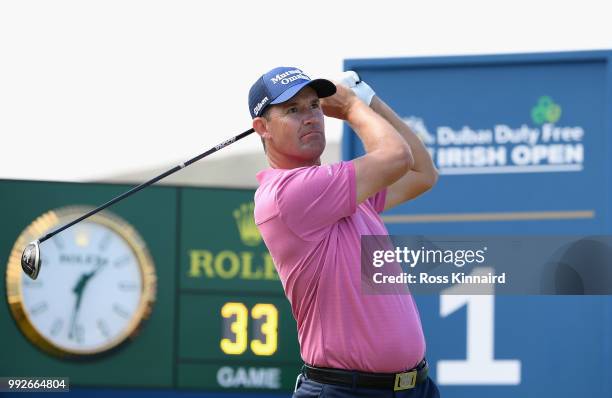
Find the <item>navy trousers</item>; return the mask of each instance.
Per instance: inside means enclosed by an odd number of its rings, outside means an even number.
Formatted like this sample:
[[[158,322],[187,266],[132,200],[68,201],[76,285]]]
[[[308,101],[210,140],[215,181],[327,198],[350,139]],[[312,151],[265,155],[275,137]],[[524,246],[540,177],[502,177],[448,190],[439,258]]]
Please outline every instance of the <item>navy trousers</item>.
[[[358,388],[354,388],[347,386],[341,386],[319,383],[307,378],[301,373],[298,378],[293,396],[293,398],[316,398],[320,397],[327,398],[421,398],[439,398],[439,392],[437,387],[433,381],[429,378],[425,381],[417,385],[412,389],[400,391],[378,389]]]

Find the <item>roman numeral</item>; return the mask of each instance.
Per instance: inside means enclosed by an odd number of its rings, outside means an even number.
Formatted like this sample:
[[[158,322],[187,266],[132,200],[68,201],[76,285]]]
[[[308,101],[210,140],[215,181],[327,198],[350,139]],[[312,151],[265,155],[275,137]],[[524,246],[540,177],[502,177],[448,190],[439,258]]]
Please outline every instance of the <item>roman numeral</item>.
[[[61,330],[63,325],[63,321],[61,318],[57,318],[53,323],[50,330],[50,334],[53,336],[57,336]]]
[[[109,232],[101,239],[101,240],[98,247],[100,251],[104,251],[107,249],[113,235]]]
[[[131,258],[129,255],[125,255],[115,260],[116,261],[112,264],[116,267],[121,267],[128,264],[130,262]]]
[[[129,319],[130,317],[128,311],[121,307],[119,304],[115,303],[112,308],[115,313],[121,317],[125,319]]]
[[[57,249],[62,250],[64,249],[64,243],[62,238],[60,237],[62,236],[56,236],[51,239],[51,240],[57,248]]]
[[[139,288],[138,284],[134,282],[126,281],[121,281],[118,283],[118,287],[120,291],[125,292],[137,291]]]
[[[104,320],[102,319],[98,319],[96,323],[97,327],[100,332],[105,338],[109,338],[110,336],[110,332],[108,326]]]
[[[30,313],[34,316],[35,316],[47,310],[48,308],[47,302],[42,302],[35,305],[30,309]]]

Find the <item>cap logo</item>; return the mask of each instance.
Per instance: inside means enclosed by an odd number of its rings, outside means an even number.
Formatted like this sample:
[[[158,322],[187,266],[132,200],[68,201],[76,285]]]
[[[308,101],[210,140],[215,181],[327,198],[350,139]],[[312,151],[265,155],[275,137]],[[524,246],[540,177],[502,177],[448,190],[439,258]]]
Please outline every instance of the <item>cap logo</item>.
[[[302,73],[302,71],[298,69],[294,69],[278,74],[270,79],[273,84],[281,83],[281,84],[285,85],[299,79],[310,80],[309,77]]]
[[[268,101],[269,100],[267,96],[266,96],[254,107],[253,112],[255,116],[257,116],[263,107]]]

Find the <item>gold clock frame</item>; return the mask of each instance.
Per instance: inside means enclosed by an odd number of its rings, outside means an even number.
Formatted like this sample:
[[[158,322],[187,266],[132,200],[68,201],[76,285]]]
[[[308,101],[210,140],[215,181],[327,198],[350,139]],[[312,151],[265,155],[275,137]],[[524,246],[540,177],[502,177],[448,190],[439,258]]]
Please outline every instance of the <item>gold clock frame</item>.
[[[119,217],[107,211],[103,211],[88,218],[87,221],[97,223],[108,228],[124,239],[136,257],[140,271],[142,288],[138,306],[127,326],[120,335],[107,344],[97,349],[91,350],[74,350],[59,346],[48,339],[37,330],[24,307],[21,279],[25,277],[20,265],[22,249],[30,242],[37,239],[51,230],[69,222],[93,208],[84,206],[71,206],[48,211],[36,219],[19,235],[10,253],[6,274],[6,284],[7,298],[10,310],[19,328],[31,343],[46,352],[60,358],[83,358],[96,356],[110,352],[117,348],[129,340],[133,340],[140,330],[144,321],[150,316],[156,296],[157,282],[154,263],[144,241],[131,225]],[[45,272],[44,264],[41,264],[41,272]]]

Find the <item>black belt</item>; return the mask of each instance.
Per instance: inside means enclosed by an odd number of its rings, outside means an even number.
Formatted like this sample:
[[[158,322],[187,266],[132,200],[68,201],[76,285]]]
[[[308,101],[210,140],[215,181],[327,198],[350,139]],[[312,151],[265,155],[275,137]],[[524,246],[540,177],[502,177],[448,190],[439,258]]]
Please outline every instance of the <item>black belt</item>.
[[[329,368],[319,368],[304,364],[303,371],[307,378],[320,383],[356,387],[380,389],[391,389],[395,391],[407,390],[413,388],[427,379],[428,373],[428,365],[426,359],[423,359],[415,368],[398,373],[368,373]]]

